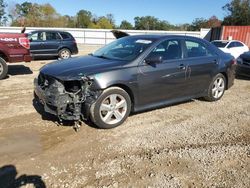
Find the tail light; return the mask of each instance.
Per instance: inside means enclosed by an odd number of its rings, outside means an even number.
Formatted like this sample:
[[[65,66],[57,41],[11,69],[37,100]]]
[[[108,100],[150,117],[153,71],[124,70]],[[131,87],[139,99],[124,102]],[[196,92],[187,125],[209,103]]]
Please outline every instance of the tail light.
[[[232,65],[236,65],[237,63],[236,59],[233,59],[231,62]]]
[[[22,37],[23,38],[19,38],[19,42],[21,46],[22,45],[24,48],[29,49],[30,49],[30,42],[28,38]]]

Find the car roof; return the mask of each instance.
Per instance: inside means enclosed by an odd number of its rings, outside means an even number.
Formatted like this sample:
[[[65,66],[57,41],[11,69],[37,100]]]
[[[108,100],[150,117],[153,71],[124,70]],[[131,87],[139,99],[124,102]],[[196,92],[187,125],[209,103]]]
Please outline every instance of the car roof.
[[[51,30],[39,29],[41,30],[37,30],[31,31],[31,33],[36,32],[57,32],[66,33],[70,33],[66,31],[56,30]]]
[[[178,35],[174,35],[158,34],[148,34],[150,35],[144,34],[146,35],[131,35],[127,37],[136,38],[140,39],[138,38],[148,39],[150,40],[151,39],[155,40],[160,39],[158,40],[162,39],[175,38],[183,39],[187,39],[202,40],[201,38],[189,36]]]
[[[237,40],[214,40],[211,42],[238,42],[243,43],[241,41]]]

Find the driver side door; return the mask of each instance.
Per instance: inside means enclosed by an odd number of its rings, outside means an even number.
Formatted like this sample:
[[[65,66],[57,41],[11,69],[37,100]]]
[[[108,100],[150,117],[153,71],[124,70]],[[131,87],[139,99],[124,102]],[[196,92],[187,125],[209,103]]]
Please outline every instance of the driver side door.
[[[34,54],[34,56],[43,54],[43,48],[45,36],[45,32],[35,31],[37,32],[33,32],[29,34],[30,46],[30,51],[33,56]]]
[[[164,41],[151,51],[144,61],[139,67],[138,85],[139,89],[139,101],[138,99],[139,106],[141,106],[159,103],[163,103],[167,101],[174,100],[184,97],[186,94],[185,90],[186,78],[186,64],[183,58],[182,41],[175,39]],[[147,62],[147,60],[154,56],[162,57],[162,61],[154,63],[155,62]]]

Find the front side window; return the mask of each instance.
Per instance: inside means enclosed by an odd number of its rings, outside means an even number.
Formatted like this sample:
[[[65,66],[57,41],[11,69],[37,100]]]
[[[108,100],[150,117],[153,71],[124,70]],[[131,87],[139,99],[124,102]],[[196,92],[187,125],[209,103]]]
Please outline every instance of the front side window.
[[[228,46],[227,48],[231,48],[236,47],[235,44],[235,42],[231,42]]]
[[[150,56],[162,56],[163,60],[168,60],[181,59],[182,57],[182,55],[181,44],[179,40],[167,40],[161,43],[155,48],[154,49],[149,55]]]
[[[150,46],[151,46],[154,41],[153,39],[149,39],[130,37],[124,37],[114,41],[93,53],[93,56],[110,59],[121,60],[125,60],[130,61],[135,59],[142,53]]]
[[[185,43],[187,51],[187,57],[191,58],[194,57],[199,57],[212,56],[212,54],[208,48],[207,50],[207,48],[203,43],[194,41],[190,41],[186,40]]]
[[[44,33],[38,32],[33,32],[35,33],[30,33],[28,37],[30,40],[35,41],[39,41],[43,40],[43,35],[42,34]]]

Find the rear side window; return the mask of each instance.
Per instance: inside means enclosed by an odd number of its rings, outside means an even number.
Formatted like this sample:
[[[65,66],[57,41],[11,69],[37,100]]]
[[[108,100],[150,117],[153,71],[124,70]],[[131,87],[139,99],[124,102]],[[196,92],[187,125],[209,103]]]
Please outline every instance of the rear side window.
[[[235,47],[242,47],[243,45],[243,44],[239,42],[235,42]]]
[[[71,35],[67,33],[60,33],[61,37],[64,39],[71,39]]]
[[[219,48],[223,48],[227,46],[226,45],[229,43],[225,41],[213,41],[212,44],[213,44],[217,47]]]
[[[61,38],[57,32],[46,32],[46,40],[60,40]]]
[[[195,41],[187,41],[189,40],[185,41],[185,43],[187,51],[187,57],[191,58],[194,57],[201,57],[212,56],[212,52],[202,43]]]
[[[242,43],[238,42],[231,42],[228,46],[227,48],[240,47],[244,46]]]

